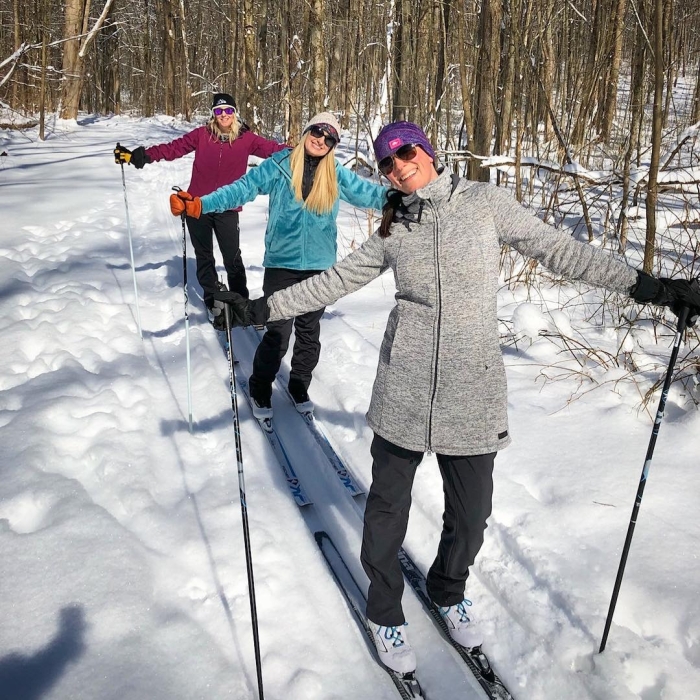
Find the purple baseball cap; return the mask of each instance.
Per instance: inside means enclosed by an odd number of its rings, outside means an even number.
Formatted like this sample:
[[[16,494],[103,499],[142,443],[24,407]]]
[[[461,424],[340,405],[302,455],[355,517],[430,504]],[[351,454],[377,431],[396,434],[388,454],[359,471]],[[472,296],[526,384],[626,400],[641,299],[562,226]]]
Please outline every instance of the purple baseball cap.
[[[419,145],[435,161],[435,152],[429,140],[421,128],[413,123],[405,121],[399,121],[387,125],[382,128],[374,141],[374,150],[377,163],[393,154],[400,148],[405,145]]]

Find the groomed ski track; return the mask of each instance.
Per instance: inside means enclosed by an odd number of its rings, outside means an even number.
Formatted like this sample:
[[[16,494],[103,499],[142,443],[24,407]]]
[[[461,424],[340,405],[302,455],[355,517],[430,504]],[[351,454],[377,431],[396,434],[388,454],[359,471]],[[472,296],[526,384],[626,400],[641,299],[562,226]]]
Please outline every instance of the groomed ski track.
[[[362,528],[361,505],[353,499],[337,477],[303,420],[277,385],[273,393],[274,427],[312,504],[298,508],[299,515],[305,522],[311,537],[321,530],[328,533],[355,579],[365,586],[366,578],[359,562],[359,554]],[[404,606],[410,618],[410,629],[414,646],[419,656],[417,675],[428,700],[450,699],[481,700],[486,697],[477,683],[437,632],[412,592],[408,588],[404,597]],[[235,367],[238,374],[249,372],[258,340],[256,334],[235,328],[233,334],[234,353],[239,362]],[[244,463],[254,463],[263,456],[273,482],[293,501],[273,451],[265,441],[264,447],[255,456],[244,449]],[[377,664],[364,634],[360,629],[332,575],[329,571],[323,586],[329,583],[337,590],[337,605],[346,611],[348,624],[355,628],[357,644],[365,649],[367,664]],[[240,388],[238,400],[243,441],[252,427],[258,434],[262,432],[250,410]],[[377,666],[378,681],[392,692],[391,680],[381,668]],[[248,508],[254,509],[254,494],[248,494]],[[392,697],[399,697],[394,689]],[[290,542],[287,551],[294,547]]]

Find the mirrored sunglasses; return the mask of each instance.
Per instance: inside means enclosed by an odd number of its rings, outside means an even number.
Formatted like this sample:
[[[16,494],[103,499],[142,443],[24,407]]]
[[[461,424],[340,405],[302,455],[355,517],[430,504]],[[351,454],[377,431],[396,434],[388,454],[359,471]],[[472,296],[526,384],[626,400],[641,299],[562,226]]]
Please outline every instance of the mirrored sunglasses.
[[[379,161],[378,166],[379,171],[386,176],[387,176],[393,171],[396,158],[404,162],[413,160],[417,154],[417,144],[407,144],[402,146],[393,154],[386,157]]]
[[[236,110],[232,107],[216,107],[211,110],[215,116],[220,116],[224,114],[229,115],[233,115]]]
[[[308,130],[311,135],[316,138],[324,138],[324,142],[327,147],[331,149],[338,143],[335,137],[325,130],[316,125],[312,125]]]

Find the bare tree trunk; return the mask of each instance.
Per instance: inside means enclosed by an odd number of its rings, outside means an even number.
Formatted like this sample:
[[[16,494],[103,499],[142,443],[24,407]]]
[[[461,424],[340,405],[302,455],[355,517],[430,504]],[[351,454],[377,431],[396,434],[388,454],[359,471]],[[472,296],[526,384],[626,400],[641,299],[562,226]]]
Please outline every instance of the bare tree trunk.
[[[514,16],[514,5],[519,4],[514,0],[503,0],[503,17],[505,32],[503,38],[504,44],[502,48],[503,58],[501,69],[501,99],[497,126],[496,153],[500,155],[509,151],[511,135],[511,123],[513,111],[513,98],[515,75],[516,53],[516,39],[519,35]]]
[[[149,0],[145,0],[145,13],[146,17],[145,26],[144,51],[144,115],[148,117],[153,115],[154,111],[154,99],[151,76],[152,68],[152,51],[151,46]]]
[[[256,131],[259,121],[258,111],[259,107],[258,90],[256,75],[256,63],[257,57],[254,10],[252,0],[244,0],[243,6],[244,10],[244,65],[245,69],[243,82],[245,86],[245,114]]]
[[[68,119],[77,119],[78,112],[84,77],[84,59],[87,50],[108,16],[112,6],[113,0],[107,0],[101,14],[91,29],[88,30],[90,7],[90,0],[66,0],[65,4],[64,25],[64,33],[67,40],[64,46],[63,64],[62,117]]]
[[[475,126],[474,149],[478,155],[490,155],[493,132],[496,114],[496,95],[499,70],[501,7],[500,0],[483,0],[481,9],[479,34],[480,48],[477,69],[475,111],[479,117]],[[488,181],[490,177],[489,169],[480,168],[478,162],[472,161],[469,167],[469,178],[475,180]]]
[[[393,88],[392,121],[405,121],[407,118],[407,110],[406,99],[404,95],[404,77],[403,73],[404,67],[404,5],[403,0],[395,0],[394,15],[393,48]]]
[[[61,100],[62,106],[62,118],[73,119],[77,118],[80,96],[82,88],[82,71],[79,59],[80,41],[79,36],[82,31],[84,6],[83,0],[66,0],[64,18],[64,36],[68,39],[64,45],[63,52],[63,87]]]
[[[700,119],[700,56],[699,56],[696,79],[696,83],[693,100],[692,111],[691,123],[697,123]]]
[[[325,64],[324,35],[324,0],[311,0],[310,11],[310,43],[309,47],[311,63],[311,86],[309,98],[309,105],[310,113],[314,114],[323,111],[325,99]]]
[[[280,29],[280,54],[282,57],[282,77],[281,90],[282,94],[284,119],[283,134],[286,141],[290,139],[291,105],[290,56],[291,52],[289,44],[289,28],[288,30],[289,16],[288,8],[285,3],[280,5],[279,17]]]
[[[343,34],[339,28],[343,19],[342,13],[345,8],[343,3],[338,3],[331,19],[332,23],[332,29],[331,48],[328,55],[330,60],[327,69],[327,93],[330,111],[341,113],[341,122],[343,126],[347,126],[343,105],[343,98],[341,91],[342,66],[344,61],[344,50],[347,50],[347,45],[351,40],[349,36]]]
[[[166,114],[174,115],[176,110],[175,97],[175,73],[176,69],[175,58],[175,28],[170,4],[170,0],[161,0],[161,4],[163,17],[164,37],[164,58],[163,58],[165,82],[165,110]]]
[[[600,58],[604,41],[606,17],[606,5],[611,0],[596,0],[590,37],[586,46],[581,48],[588,51],[583,69],[580,103],[571,139],[574,144],[580,145],[585,139],[591,115],[595,110],[599,93],[597,89],[601,72]]]
[[[654,95],[652,129],[652,149],[647,188],[646,207],[646,217],[647,221],[643,268],[645,272],[651,274],[652,270],[655,248],[656,226],[656,206],[658,198],[658,173],[660,157],[663,113],[664,63],[664,23],[663,0],[654,0],[653,29],[654,61]]]
[[[290,43],[287,56],[289,64],[290,81],[289,100],[289,130],[291,143],[297,143],[301,135],[302,123],[302,91],[303,65],[302,61],[303,47],[301,39],[297,34],[290,38]]]
[[[14,41],[14,49],[15,51],[19,50],[22,42],[21,37],[20,0],[13,0],[13,19]],[[12,84],[10,99],[11,105],[17,105],[19,102],[18,89],[19,81],[15,80]]]
[[[440,20],[439,25],[439,40],[437,46],[437,67],[435,80],[436,96],[436,101],[434,109],[434,127],[435,137],[433,141],[437,147],[437,133],[441,119],[442,105],[446,89],[445,78],[447,43],[450,27],[450,18],[451,0],[443,0],[438,6],[438,11]]]
[[[465,140],[471,149],[474,136],[474,126],[471,106],[472,102],[471,85],[467,72],[468,66],[468,59],[466,53],[466,26],[465,9],[461,8],[458,15],[458,58],[462,108],[463,112],[464,131],[466,136]]]
[[[184,0],[179,0],[180,21],[181,25],[182,53],[181,102],[184,115],[186,120],[190,120],[190,97],[191,93],[190,74],[189,55],[186,30],[187,22],[185,12]]]
[[[41,141],[45,140],[45,102],[47,55],[47,42],[46,33],[44,29],[43,33],[42,48],[42,64],[40,90],[40,101],[39,110],[40,114],[39,131],[39,137]]]
[[[626,9],[626,0],[615,0],[615,11],[613,23],[613,43],[609,74],[605,97],[602,108],[602,115],[599,132],[603,141],[609,142],[617,105],[617,95],[624,34],[624,21]]]
[[[646,44],[643,26],[637,22],[635,46],[631,68],[630,119],[629,136],[623,166],[623,180],[622,205],[618,223],[619,235],[619,252],[623,253],[626,249],[628,224],[627,211],[630,192],[630,170],[634,153],[639,151],[639,136],[644,110],[644,90],[646,71]],[[644,5],[642,1],[639,8],[641,15],[641,21],[644,22]]]
[[[540,91],[540,100],[538,100],[538,111],[537,116],[544,126],[544,141],[550,141],[553,127],[548,107],[549,99],[553,92],[555,64],[553,37],[553,31],[551,19],[553,14],[553,0],[546,0],[545,6],[540,11],[545,13],[544,17],[545,27],[543,35],[540,41],[541,47],[541,75],[544,91]],[[542,99],[548,99],[547,105],[543,103]]]

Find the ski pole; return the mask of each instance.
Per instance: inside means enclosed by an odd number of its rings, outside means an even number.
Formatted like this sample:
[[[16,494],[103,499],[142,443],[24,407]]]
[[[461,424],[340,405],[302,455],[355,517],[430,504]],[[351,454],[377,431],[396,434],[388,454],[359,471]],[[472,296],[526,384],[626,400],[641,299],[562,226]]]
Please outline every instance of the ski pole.
[[[667,398],[672,379],[673,371],[680,348],[682,335],[686,327],[689,311],[689,307],[683,307],[679,315],[674,343],[649,443],[641,476],[623,549],[603,634],[599,650],[601,654],[605,649],[620,588],[635,526],[642,499],[661,422],[663,418]]]
[[[224,304],[224,313],[227,342],[227,353],[229,365],[229,376],[236,452],[241,510],[249,593],[254,647],[259,697],[263,700],[263,686],[259,640],[257,613],[252,560],[245,488],[242,453],[238,413],[237,394],[234,365],[230,310],[228,304]]]
[[[188,406],[188,415],[189,433],[193,432],[192,408],[191,385],[191,360],[190,347],[189,324],[188,298],[187,262],[185,213],[181,214],[182,228],[183,264],[184,313],[185,317],[186,349],[187,384]],[[178,193],[182,189],[175,185],[172,189]]]
[[[130,255],[134,288],[136,309],[136,317],[139,335],[143,338],[142,333],[137,285],[136,279],[134,258],[132,238],[126,187],[123,161],[116,159],[121,166],[121,172],[125,205],[126,213],[126,219],[129,243]],[[117,149],[120,148],[120,144],[116,143]]]

